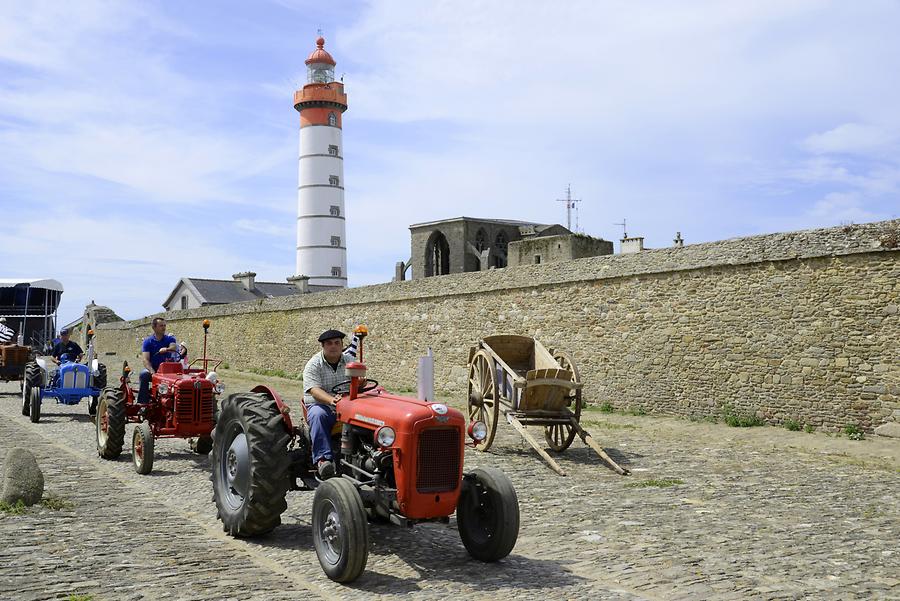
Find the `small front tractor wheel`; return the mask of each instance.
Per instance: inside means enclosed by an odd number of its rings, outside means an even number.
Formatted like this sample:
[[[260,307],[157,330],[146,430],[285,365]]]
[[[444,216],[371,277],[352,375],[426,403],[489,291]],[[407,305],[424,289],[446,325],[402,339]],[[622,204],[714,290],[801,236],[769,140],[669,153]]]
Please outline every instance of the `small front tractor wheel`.
[[[149,422],[141,422],[134,430],[132,444],[132,451],[134,468],[137,473],[143,475],[149,474],[152,470],[154,459],[154,436],[151,428]]]
[[[105,459],[116,459],[121,453],[124,443],[125,427],[126,421],[125,400],[121,390],[117,388],[107,387],[101,393],[97,408],[96,429],[96,437],[98,454]]]
[[[345,583],[355,580],[363,571],[367,562],[369,536],[366,512],[359,493],[350,481],[342,478],[332,478],[317,487],[313,501],[312,520],[313,539],[317,557],[324,572],[332,581]]]
[[[201,455],[208,455],[211,451],[213,447],[213,440],[211,436],[202,436],[195,439],[191,439],[189,444],[192,451]]]
[[[30,415],[31,401],[31,391],[34,386],[40,386],[42,382],[41,379],[41,371],[39,365],[35,362],[29,362],[25,367],[22,388],[22,415],[26,417]]]
[[[255,393],[234,393],[223,401],[213,436],[212,461],[213,498],[225,531],[234,536],[248,537],[268,533],[281,523],[280,516],[287,509],[286,494],[291,483],[290,464],[287,448],[290,438],[276,403],[266,395]]]
[[[41,386],[35,386],[30,389],[30,421],[33,423],[38,423],[40,419],[41,407]]]
[[[493,562],[505,557],[510,553],[516,542],[519,528],[519,508],[515,489],[506,474],[495,468],[479,468],[464,476],[457,508],[457,517],[458,529],[463,543],[470,555],[476,559],[486,562]]]

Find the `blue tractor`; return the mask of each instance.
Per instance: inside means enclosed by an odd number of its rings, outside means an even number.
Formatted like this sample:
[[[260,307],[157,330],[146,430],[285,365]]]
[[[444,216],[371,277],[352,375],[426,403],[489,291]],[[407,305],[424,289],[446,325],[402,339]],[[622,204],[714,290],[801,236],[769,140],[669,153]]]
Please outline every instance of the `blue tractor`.
[[[76,405],[84,398],[90,398],[88,405],[88,413],[93,419],[96,413],[98,400],[102,390],[106,385],[106,367],[95,358],[92,337],[93,332],[88,330],[89,341],[86,364],[78,363],[66,355],[62,355],[58,369],[53,362],[43,356],[26,365],[22,399],[22,414],[29,417],[33,423],[39,423],[43,399],[55,398],[58,404]]]

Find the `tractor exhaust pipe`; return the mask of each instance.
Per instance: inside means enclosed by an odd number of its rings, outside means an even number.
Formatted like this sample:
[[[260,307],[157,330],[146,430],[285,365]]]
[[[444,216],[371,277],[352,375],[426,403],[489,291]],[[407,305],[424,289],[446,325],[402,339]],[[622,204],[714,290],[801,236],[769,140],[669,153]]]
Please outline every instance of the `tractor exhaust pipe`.
[[[417,372],[418,376],[418,399],[430,402],[434,400],[434,356],[431,348],[429,347],[426,355],[418,359],[418,368]]]

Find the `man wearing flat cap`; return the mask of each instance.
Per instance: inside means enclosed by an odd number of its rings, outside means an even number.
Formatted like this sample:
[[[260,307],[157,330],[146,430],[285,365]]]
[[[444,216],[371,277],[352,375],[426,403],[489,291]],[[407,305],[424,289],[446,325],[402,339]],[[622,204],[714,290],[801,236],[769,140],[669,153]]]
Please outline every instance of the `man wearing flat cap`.
[[[345,373],[345,364],[355,359],[359,340],[355,334],[351,343],[345,350],[343,345],[344,333],[330,328],[317,337],[323,348],[307,362],[303,373],[304,393],[304,402],[307,408],[307,416],[312,444],[312,458],[320,477],[324,479],[334,476],[336,472],[331,445],[331,432],[336,421],[335,404],[342,396],[331,392],[334,386],[347,380]]]

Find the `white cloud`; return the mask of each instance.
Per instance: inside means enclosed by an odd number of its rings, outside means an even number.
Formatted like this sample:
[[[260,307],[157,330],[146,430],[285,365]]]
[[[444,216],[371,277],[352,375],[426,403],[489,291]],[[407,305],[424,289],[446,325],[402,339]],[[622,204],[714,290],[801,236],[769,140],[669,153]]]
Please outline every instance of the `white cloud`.
[[[870,125],[854,123],[845,123],[826,132],[809,136],[805,141],[805,147],[815,154],[840,153],[869,155],[879,154],[895,145],[896,137],[883,128]]]
[[[295,231],[295,225],[289,221],[282,223],[277,223],[269,220],[259,219],[240,219],[234,222],[234,227],[241,231],[253,234],[263,234],[273,236],[287,237],[292,235]]]
[[[848,193],[833,192],[816,202],[810,211],[811,216],[826,224],[831,225],[850,222],[859,223],[878,220],[888,217],[865,209],[865,202],[859,193],[852,192]]]

